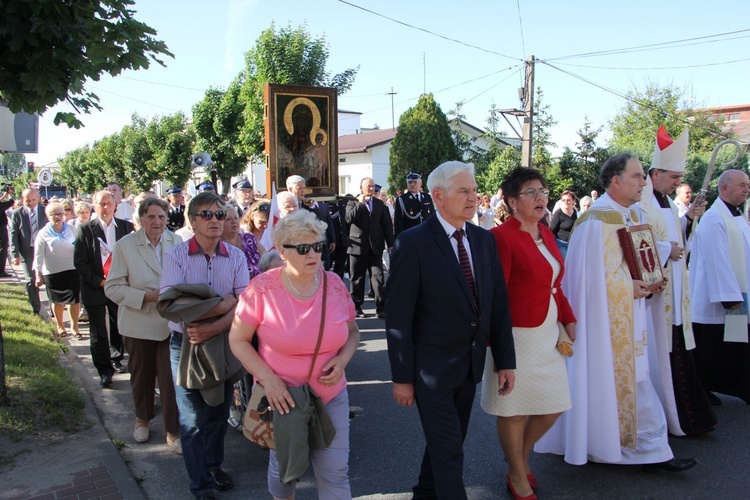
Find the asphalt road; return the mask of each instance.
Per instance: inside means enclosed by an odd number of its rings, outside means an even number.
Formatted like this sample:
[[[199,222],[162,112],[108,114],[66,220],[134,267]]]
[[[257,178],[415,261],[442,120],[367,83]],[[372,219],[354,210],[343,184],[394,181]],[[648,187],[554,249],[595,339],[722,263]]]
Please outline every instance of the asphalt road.
[[[592,464],[581,466],[570,466],[556,455],[533,455],[532,464],[540,485],[538,496],[551,499],[661,499],[750,498],[750,461],[749,408],[739,399],[722,397],[724,404],[716,408],[720,424],[716,432],[693,438],[671,438],[674,453],[680,457],[696,457],[700,463],[695,469],[681,474],[660,473],[644,474],[639,467]],[[392,401],[383,321],[373,317],[374,307],[370,300],[364,309],[371,317],[357,321],[363,334],[359,350],[347,369],[350,403],[352,407],[350,477],[353,496],[360,499],[411,499],[410,488],[416,481],[424,444],[416,408],[404,409]],[[70,340],[71,350],[77,355],[74,361],[111,437],[124,441],[121,456],[149,499],[191,499],[183,459],[167,449],[159,415],[151,424],[151,440],[143,444],[136,443],[132,436],[135,421],[127,374],[116,375],[112,390],[102,390],[90,359],[87,340]],[[505,487],[506,468],[496,436],[494,419],[479,408],[477,396],[465,448],[465,482],[469,498],[475,500],[511,498]],[[233,491],[216,494],[223,499],[254,499],[269,498],[266,487],[267,452],[250,444],[239,432],[229,429],[226,439],[226,456],[223,468],[233,477],[236,485]],[[298,484],[297,499],[317,499],[313,474],[310,469]]]

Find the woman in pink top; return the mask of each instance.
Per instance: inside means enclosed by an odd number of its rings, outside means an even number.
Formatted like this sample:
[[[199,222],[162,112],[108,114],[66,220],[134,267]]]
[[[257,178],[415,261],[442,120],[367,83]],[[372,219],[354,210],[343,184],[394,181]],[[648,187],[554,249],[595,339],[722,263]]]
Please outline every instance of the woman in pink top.
[[[300,211],[279,220],[274,229],[273,242],[285,264],[283,267],[270,270],[254,278],[240,298],[229,337],[233,353],[264,388],[271,408],[282,415],[290,412],[294,402],[287,388],[301,386],[306,382],[317,342],[321,318],[323,273],[321,266],[321,255],[325,242],[326,224],[318,220],[312,212]],[[323,337],[309,384],[323,402],[336,430],[336,435],[330,447],[312,452],[311,457],[316,475],[320,498],[351,498],[348,476],[349,432],[349,408],[344,369],[356,351],[360,336],[355,320],[355,309],[346,286],[335,273],[327,272],[327,296]],[[295,489],[280,482],[276,452],[271,450],[269,460],[268,482],[269,492],[275,499],[294,498]],[[251,345],[251,341],[257,333],[259,343],[258,352]]]

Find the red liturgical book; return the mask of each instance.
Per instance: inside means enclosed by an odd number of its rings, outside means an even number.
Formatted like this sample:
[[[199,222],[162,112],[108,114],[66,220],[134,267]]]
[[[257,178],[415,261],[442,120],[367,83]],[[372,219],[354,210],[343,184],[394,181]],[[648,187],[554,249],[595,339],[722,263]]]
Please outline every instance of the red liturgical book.
[[[621,246],[632,278],[646,282],[648,291],[653,291],[665,282],[663,270],[659,260],[654,237],[649,224],[645,224],[622,228],[617,231]]]

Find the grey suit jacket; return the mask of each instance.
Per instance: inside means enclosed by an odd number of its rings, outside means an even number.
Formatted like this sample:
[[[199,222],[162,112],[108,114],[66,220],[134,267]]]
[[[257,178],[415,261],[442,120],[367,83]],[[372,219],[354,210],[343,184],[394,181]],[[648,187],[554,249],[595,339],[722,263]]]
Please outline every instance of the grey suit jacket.
[[[33,260],[34,248],[29,217],[24,206],[19,208],[13,211],[11,216],[10,237],[10,244],[11,254],[13,258],[21,257],[24,260]],[[39,203],[36,208],[37,212],[37,229],[40,230],[46,225],[48,221],[44,207]]]

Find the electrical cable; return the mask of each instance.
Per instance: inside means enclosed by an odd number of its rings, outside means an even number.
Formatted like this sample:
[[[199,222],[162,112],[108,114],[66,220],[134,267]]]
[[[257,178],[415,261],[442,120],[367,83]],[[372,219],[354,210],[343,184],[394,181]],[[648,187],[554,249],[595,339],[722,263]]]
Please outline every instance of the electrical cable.
[[[611,89],[586,78],[560,68],[543,60],[536,60],[539,62],[562,73],[605,91],[639,106],[653,111],[657,111],[659,110],[648,101],[635,99],[618,91]],[[687,126],[691,126],[691,120],[689,116],[684,119],[677,116],[676,119]],[[719,138],[726,139],[731,138],[726,134],[715,133],[711,135]]]
[[[558,65],[595,69],[620,70],[631,70],[635,71],[646,70],[646,71],[661,70],[687,69],[717,66],[742,62],[750,61],[749,57],[744,59],[740,59],[728,61],[693,65],[664,67],[613,67],[589,65],[582,65],[571,63],[557,63]]]
[[[639,49],[645,49],[655,47],[662,47],[668,45],[672,45],[681,44],[685,42],[691,42],[741,33],[750,32],[750,29],[744,29],[735,31],[717,34],[671,41],[637,46],[625,48],[611,49],[600,51],[576,54],[565,56],[554,57],[545,59],[548,61],[557,61],[565,59],[584,57],[590,57],[606,55],[626,53],[639,51]],[[725,41],[735,39],[730,37],[730,39],[718,40],[719,41]],[[713,43],[718,41],[713,41],[702,43]],[[740,39],[745,37],[736,37]]]
[[[510,56],[474,45],[452,38],[433,32],[424,28],[419,27],[387,16],[347,1],[343,0],[336,0],[339,2],[379,17],[412,29],[424,32],[433,36],[478,50],[517,61],[521,60],[516,57]]]

